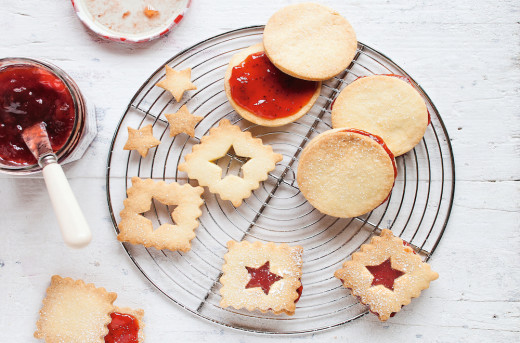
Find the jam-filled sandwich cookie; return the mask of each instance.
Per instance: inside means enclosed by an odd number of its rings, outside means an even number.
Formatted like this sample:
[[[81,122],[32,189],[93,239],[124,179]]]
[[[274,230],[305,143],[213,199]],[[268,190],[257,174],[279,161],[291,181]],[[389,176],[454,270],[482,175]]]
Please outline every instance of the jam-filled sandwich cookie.
[[[284,73],[274,66],[268,58],[264,51],[263,44],[259,43],[241,51],[233,56],[228,66],[225,77],[225,90],[229,101],[233,107],[243,118],[259,125],[272,127],[284,125],[299,119],[309,111],[319,96],[321,88],[321,82],[309,81],[298,79]]]
[[[196,179],[201,186],[207,186],[211,193],[218,194],[222,200],[230,200],[235,207],[241,206],[243,200],[251,195],[252,191],[258,188],[261,182],[267,179],[269,172],[275,169],[275,164],[283,159],[282,155],[274,153],[271,146],[263,144],[261,139],[252,137],[251,132],[244,132],[237,126],[230,123],[226,118],[219,122],[219,126],[211,128],[208,135],[202,137],[200,144],[193,146],[193,151],[185,156],[185,161],[179,165],[178,170],[187,173],[189,178]],[[229,174],[222,178],[223,169],[213,162],[225,156],[232,147],[236,155],[250,159],[241,166],[242,177]]]
[[[420,142],[426,130],[429,120],[428,110],[422,97],[409,83],[397,77],[385,75],[372,75],[374,76],[363,77],[358,79],[343,89],[335,101],[332,110],[332,124],[334,128],[349,127],[355,127],[372,133],[381,137],[395,156],[399,156],[409,151]]]
[[[107,292],[104,288],[97,288],[92,284],[86,284],[81,280],[75,280],[54,275],[51,279],[51,284],[48,288],[46,294],[37,324],[37,331],[33,334],[35,338],[42,339],[47,343],[111,343],[115,342],[140,343],[144,341],[143,324],[142,320],[144,315],[143,310],[134,310],[126,308],[119,309],[112,304],[117,297],[116,293]]]
[[[404,244],[400,238],[394,236],[390,230],[383,229],[381,235],[373,237],[370,244],[362,245],[360,251],[354,253],[351,260],[345,262],[342,269],[337,270],[334,275],[343,282],[344,287],[350,289],[353,295],[358,297],[362,303],[369,306],[370,311],[378,315],[381,321],[386,321],[401,309],[405,305],[409,304],[412,298],[418,297],[422,290],[429,288],[430,282],[438,278],[438,274],[431,270],[430,266],[422,261],[420,257],[415,254],[412,248]]]
[[[154,247],[158,249],[168,249],[174,251],[179,250],[185,252],[189,251],[191,247],[191,240],[196,236],[194,231],[199,225],[197,218],[202,215],[200,208],[203,203],[201,196],[203,192],[203,187],[194,187],[188,184],[181,185],[175,182],[167,184],[163,181],[155,181],[151,179],[143,180],[137,177],[132,177],[132,186],[127,191],[128,197],[124,201],[124,208],[120,213],[121,220],[118,225],[119,233],[117,237],[119,241],[135,244],[141,244],[147,247]],[[176,206],[170,214],[175,224],[165,223],[154,230],[152,222],[142,215],[151,209],[152,198],[167,206]]]
[[[297,172],[297,182],[302,193],[309,202],[321,212],[336,217],[356,217],[371,211],[385,201],[391,192],[397,172],[394,157],[380,138],[369,133],[355,129],[335,129],[324,132],[310,141],[303,151],[299,160]]]
[[[220,280],[222,285],[220,292],[222,299],[220,303],[222,307],[232,307],[236,309],[244,308],[250,311],[257,309],[263,312],[271,311],[276,314],[285,313],[293,316],[298,301],[301,295],[302,258],[303,248],[299,246],[290,247],[286,244],[277,245],[271,242],[265,244],[258,242],[251,243],[246,241],[239,242],[231,241],[227,243],[228,251],[224,256],[223,274]]]
[[[301,79],[318,81],[330,79],[347,68],[355,56],[357,45],[357,41],[355,33],[349,22],[337,12],[323,5],[312,3],[301,3],[287,6],[275,13],[269,20],[264,30],[263,41],[267,55],[273,64],[279,69],[288,74]]]

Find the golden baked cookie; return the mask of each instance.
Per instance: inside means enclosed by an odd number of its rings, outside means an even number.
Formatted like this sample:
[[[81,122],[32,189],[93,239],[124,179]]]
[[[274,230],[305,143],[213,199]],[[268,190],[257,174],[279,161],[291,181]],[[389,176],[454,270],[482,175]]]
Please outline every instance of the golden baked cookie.
[[[252,243],[245,241],[239,242],[231,241],[227,243],[228,251],[224,256],[223,274],[220,280],[222,287],[220,291],[222,298],[219,306],[226,307],[232,306],[236,309],[245,308],[250,311],[257,309],[263,312],[272,311],[276,314],[285,313],[289,315],[293,315],[296,307],[296,303],[299,299],[301,294],[302,258],[303,249],[300,245],[291,247],[286,244],[277,245],[271,242],[267,243],[256,242]]]
[[[222,119],[217,127],[211,128],[208,135],[202,137],[200,144],[193,146],[192,152],[185,156],[185,161],[178,166],[178,170],[187,173],[189,178],[196,179],[201,186],[207,186],[210,192],[217,194],[224,200],[230,200],[235,207],[240,206],[244,200],[251,195],[253,190],[257,189],[262,181],[266,180],[269,172],[275,169],[275,165],[283,159],[282,154],[274,153],[271,146],[263,144],[261,139],[252,137],[252,133],[241,131],[240,127],[233,125],[226,119]],[[228,174],[222,179],[223,169],[213,162],[226,155],[232,147],[237,155],[250,159],[241,167],[242,177]]]
[[[429,288],[430,282],[438,278],[438,274],[431,270],[430,266],[422,261],[420,257],[416,255],[411,247],[405,245],[401,239],[394,236],[390,230],[383,229],[381,235],[372,238],[370,244],[362,245],[360,251],[354,253],[351,260],[344,262],[343,267],[335,272],[335,277],[341,280],[344,286],[352,291],[352,295],[359,297],[361,302],[369,306],[371,311],[377,315],[381,321],[386,321],[404,306],[410,303],[412,298],[418,297],[422,290]]]
[[[321,212],[336,217],[356,217],[371,211],[385,201],[392,190],[396,174],[395,162],[391,152],[384,147],[384,142],[377,137],[360,130],[334,129],[325,132],[312,139],[304,149],[299,160],[297,172],[297,182],[302,193],[309,202]]]
[[[225,74],[225,89],[228,100],[239,115],[249,121],[259,125],[271,127],[281,126],[292,122],[300,118],[310,110],[320,94],[321,88],[321,82],[308,81],[297,79],[284,73],[276,68],[269,60],[265,54],[263,44],[259,43],[239,52],[232,57]]]
[[[107,326],[111,321],[110,315],[114,310],[113,303],[117,297],[116,293],[107,292],[104,288],[97,288],[92,284],[86,284],[81,280],[75,280],[54,275],[51,279],[51,283],[47,290],[37,324],[37,331],[33,334],[35,338],[42,339],[47,343],[82,343],[86,342],[99,343],[105,343],[104,337],[108,332]]]
[[[301,3],[287,6],[276,12],[269,20],[264,30],[263,40],[266,52],[269,58],[277,68],[288,74],[301,79],[318,81],[330,79],[347,68],[354,58],[357,47],[357,41],[355,32],[349,22],[337,12],[323,5],[312,3]]]
[[[426,130],[429,120],[428,112],[425,102],[418,92],[408,83],[397,77],[385,75],[372,75],[374,76],[363,77],[358,79],[343,89],[335,101],[332,110],[332,124],[334,128],[356,128],[370,132],[381,137],[395,156],[399,156],[409,151],[420,142]]]

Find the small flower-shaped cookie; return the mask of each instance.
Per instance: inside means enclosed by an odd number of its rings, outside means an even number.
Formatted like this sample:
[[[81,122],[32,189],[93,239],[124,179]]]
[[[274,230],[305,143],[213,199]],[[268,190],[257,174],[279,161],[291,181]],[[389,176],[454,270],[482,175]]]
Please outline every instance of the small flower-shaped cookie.
[[[353,295],[359,297],[361,302],[369,306],[370,311],[378,315],[381,321],[385,321],[399,311],[401,307],[410,303],[412,298],[418,297],[422,290],[429,288],[430,282],[438,278],[438,274],[431,270],[430,266],[422,261],[420,257],[416,255],[411,247],[405,245],[401,239],[393,236],[391,230],[383,229],[381,235],[373,237],[370,244],[362,245],[360,251],[354,253],[351,260],[345,262],[342,269],[337,270],[334,275],[343,282],[344,287],[350,289]]]
[[[190,178],[198,180],[200,185],[209,187],[210,192],[218,194],[224,200],[230,200],[236,207],[240,206],[243,200],[251,195],[252,191],[258,188],[260,182],[266,180],[269,172],[275,168],[275,164],[282,160],[282,155],[274,153],[271,146],[263,144],[260,138],[253,138],[250,132],[242,132],[239,127],[231,124],[226,118],[220,121],[219,126],[211,129],[209,135],[202,137],[200,144],[194,146],[192,152],[185,156],[185,162],[179,165],[178,169],[187,173]],[[250,158],[242,167],[243,177],[228,175],[222,178],[223,171],[219,166],[212,162],[226,155],[230,148],[234,149],[235,153],[239,156]]]

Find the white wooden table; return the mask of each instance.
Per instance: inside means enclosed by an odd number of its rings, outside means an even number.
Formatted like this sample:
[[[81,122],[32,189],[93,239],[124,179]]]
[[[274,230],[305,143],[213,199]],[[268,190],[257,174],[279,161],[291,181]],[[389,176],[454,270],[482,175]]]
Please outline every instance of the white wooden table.
[[[382,1],[372,0],[353,2],[328,0],[321,2],[338,10],[352,23],[361,41],[388,55],[421,84],[438,108],[450,134],[455,156],[457,181],[452,215],[441,243],[430,261],[440,276],[424,294],[386,323],[380,323],[375,316],[366,316],[351,323],[326,332],[295,337],[269,338],[278,341],[340,341],[473,342],[484,341],[507,342],[520,340],[520,114],[520,4],[516,0],[494,1]],[[297,1],[230,1],[194,0],[191,9],[181,24],[168,36],[149,44],[125,45],[103,41],[86,30],[77,19],[69,1],[3,0],[0,6],[0,56],[15,56],[47,59],[67,71],[96,105],[98,135],[82,160],[64,167],[93,231],[95,239],[87,249],[73,251],[63,245],[41,176],[18,178],[0,174],[0,342],[31,342],[44,292],[53,274],[83,279],[118,293],[118,304],[146,310],[146,342],[185,342],[198,341],[257,342],[268,338],[222,328],[196,318],[174,305],[154,288],[136,268],[115,238],[105,199],[105,172],[108,149],[115,127],[128,102],[143,81],[159,66],[179,51],[203,39],[235,28],[264,23],[277,8]]]

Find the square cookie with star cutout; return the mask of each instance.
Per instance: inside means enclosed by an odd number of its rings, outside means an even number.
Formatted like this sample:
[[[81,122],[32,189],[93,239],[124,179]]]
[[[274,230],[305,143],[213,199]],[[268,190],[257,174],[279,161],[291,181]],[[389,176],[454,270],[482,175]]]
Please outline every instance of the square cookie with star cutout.
[[[222,298],[219,306],[240,309],[244,308],[250,311],[259,310],[263,312],[271,311],[275,314],[285,313],[289,315],[293,315],[296,307],[296,303],[300,298],[302,290],[301,278],[302,274],[302,258],[303,248],[299,246],[289,246],[285,244],[266,243],[256,242],[252,243],[245,241],[241,242],[231,241],[227,243],[228,251],[224,256],[223,274],[220,280],[222,287],[220,291]]]

